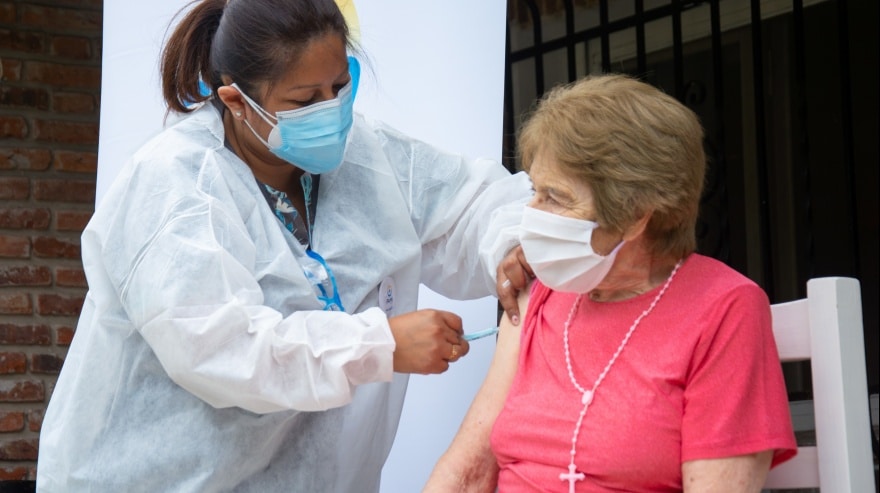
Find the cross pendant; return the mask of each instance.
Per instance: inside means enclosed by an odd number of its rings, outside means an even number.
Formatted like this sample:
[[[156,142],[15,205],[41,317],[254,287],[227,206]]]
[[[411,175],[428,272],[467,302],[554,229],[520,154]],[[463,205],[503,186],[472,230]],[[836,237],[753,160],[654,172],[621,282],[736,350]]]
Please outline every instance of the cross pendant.
[[[559,476],[560,480],[565,481],[569,481],[569,493],[575,493],[575,481],[581,481],[585,479],[585,475],[582,473],[575,473],[576,467],[574,463],[570,463],[568,467],[568,473],[561,473]]]

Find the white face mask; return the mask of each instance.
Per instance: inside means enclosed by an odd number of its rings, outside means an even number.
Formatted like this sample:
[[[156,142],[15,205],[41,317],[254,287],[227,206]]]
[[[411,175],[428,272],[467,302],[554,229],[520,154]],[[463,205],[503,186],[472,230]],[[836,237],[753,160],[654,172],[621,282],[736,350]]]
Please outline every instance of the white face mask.
[[[607,275],[623,242],[617,245],[609,255],[603,256],[596,254],[591,245],[592,232],[599,226],[595,222],[567,217],[543,211],[530,207],[525,207],[521,223],[520,241],[526,258],[538,279],[547,286],[557,291],[582,294],[593,290]]]

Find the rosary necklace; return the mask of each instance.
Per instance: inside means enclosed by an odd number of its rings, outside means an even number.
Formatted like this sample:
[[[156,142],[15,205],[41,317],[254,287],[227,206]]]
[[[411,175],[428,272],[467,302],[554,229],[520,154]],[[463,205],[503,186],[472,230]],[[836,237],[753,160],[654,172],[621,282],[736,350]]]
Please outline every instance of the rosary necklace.
[[[670,285],[672,280],[682,263],[681,259],[675,266],[662,288],[652,302],[634,321],[615,352],[603,370],[593,384],[592,388],[588,390],[582,387],[575,378],[571,363],[569,344],[569,327],[578,308],[582,295],[578,295],[573,304],[564,326],[564,346],[567,369],[570,380],[574,386],[581,394],[581,401],[583,406],[573,432],[568,471],[559,475],[560,481],[569,481],[569,493],[575,493],[575,481],[581,481],[585,479],[585,474],[581,472],[576,472],[575,460],[577,440],[582,423],[596,391],[630,339],[634,331],[642,320],[651,313]]]

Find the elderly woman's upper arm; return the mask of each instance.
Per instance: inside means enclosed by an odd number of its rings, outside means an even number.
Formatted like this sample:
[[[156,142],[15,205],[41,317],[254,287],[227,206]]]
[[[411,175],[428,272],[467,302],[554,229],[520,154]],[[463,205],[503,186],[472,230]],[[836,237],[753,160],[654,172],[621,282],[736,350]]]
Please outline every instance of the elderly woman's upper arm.
[[[482,385],[465,416],[459,429],[450,446],[437,462],[422,493],[457,492],[496,492],[498,465],[489,443],[491,429],[503,406],[509,389],[515,376],[518,364],[519,344],[521,325],[513,325],[505,313],[501,321],[493,360]],[[529,298],[527,289],[517,297],[521,313],[526,313]]]
[[[724,458],[688,461],[682,464],[683,489],[686,493],[712,492],[717,493],[731,493],[760,492],[766,479],[772,459],[773,450],[766,450],[758,453]]]

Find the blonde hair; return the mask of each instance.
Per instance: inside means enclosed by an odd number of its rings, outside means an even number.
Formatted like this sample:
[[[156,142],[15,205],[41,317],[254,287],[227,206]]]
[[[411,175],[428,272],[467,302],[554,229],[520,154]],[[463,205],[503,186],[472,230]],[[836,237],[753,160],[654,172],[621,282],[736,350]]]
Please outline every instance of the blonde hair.
[[[683,257],[696,250],[695,227],[705,174],[706,160],[703,144],[703,130],[697,116],[678,101],[652,86],[625,75],[613,74],[587,77],[573,83],[557,87],[543,97],[520,131],[518,142],[521,162],[524,170],[528,171],[536,155],[543,151],[574,178],[582,180],[591,187],[599,223],[620,233],[648,213],[653,213],[645,230],[655,255]]]

